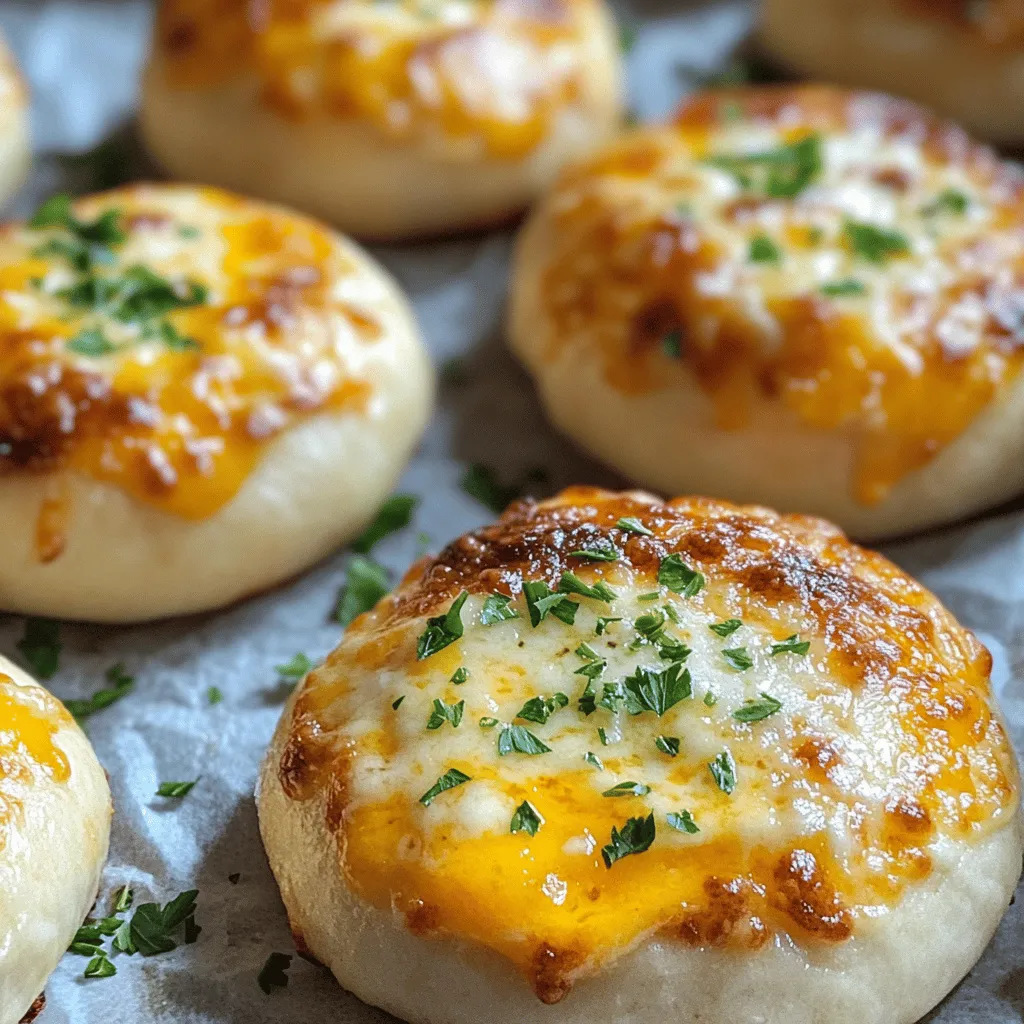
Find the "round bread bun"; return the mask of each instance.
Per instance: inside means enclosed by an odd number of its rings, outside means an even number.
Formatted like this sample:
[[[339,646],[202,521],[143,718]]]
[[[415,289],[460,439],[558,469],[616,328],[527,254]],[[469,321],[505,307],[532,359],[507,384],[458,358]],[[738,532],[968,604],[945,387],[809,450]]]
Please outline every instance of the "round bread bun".
[[[28,89],[4,38],[0,35],[0,204],[6,202],[27,178],[31,162],[31,147],[29,131],[29,96]]]
[[[258,795],[261,831],[299,948],[319,959],[358,997],[415,1024],[555,1024],[607,1020],[630,1024],[819,1024],[825,1006],[830,1024],[909,1024],[939,1001],[976,961],[1009,904],[1021,867],[1022,842],[1014,755],[989,687],[990,654],[925,590],[882,557],[855,547],[827,522],[702,499],[673,500],[579,488],[539,504],[519,502],[498,521],[414,566],[395,593],[352,623],[341,644],[292,696],[263,767]]]
[[[101,872],[107,856],[112,806],[107,780],[85,735],[59,701],[8,660],[0,656],[0,937],[0,1024],[16,1024],[28,1013],[95,901]]]
[[[410,0],[384,4],[368,0],[318,0],[297,13],[267,4],[258,18],[243,0],[211,5],[204,0],[162,0],[143,92],[142,129],[152,153],[176,177],[219,184],[305,209],[359,236],[388,239],[440,234],[487,226],[510,219],[528,205],[551,181],[563,162],[589,153],[617,131],[623,105],[618,35],[604,0]]]
[[[768,56],[801,76],[893,92],[932,105],[943,114],[961,122],[990,141],[1018,147],[1024,144],[1024,8],[1015,0],[981,0],[980,4],[959,0],[763,0],[759,38]]]
[[[510,318],[510,344],[535,378],[552,420],[589,450],[646,486],[668,493],[701,493],[825,516],[860,539],[899,534],[952,520],[995,505],[1024,489],[1024,179],[1018,171],[908,102],[824,86],[713,90],[690,99],[670,126],[641,129],[564,174],[523,228],[515,259]]]
[[[357,246],[307,218],[212,189],[143,184],[70,202],[55,196],[28,225],[9,225],[0,236],[0,608],[30,614],[108,622],[136,621],[210,609],[270,587],[308,566],[362,529],[392,488],[423,428],[432,402],[433,376],[410,311],[392,279]]]

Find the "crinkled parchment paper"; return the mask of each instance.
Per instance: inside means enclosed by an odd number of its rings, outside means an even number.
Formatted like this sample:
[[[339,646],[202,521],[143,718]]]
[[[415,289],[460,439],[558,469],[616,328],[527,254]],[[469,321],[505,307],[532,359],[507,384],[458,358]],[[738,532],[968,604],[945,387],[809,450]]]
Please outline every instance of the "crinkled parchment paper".
[[[48,987],[44,1024],[84,1024],[103,1020],[189,1022],[366,1022],[387,1019],[340,990],[325,971],[296,957],[287,989],[264,995],[255,980],[270,951],[293,952],[281,904],[261,848],[252,793],[257,767],[286,695],[273,668],[299,651],[319,659],[339,640],[340,628],[328,621],[347,561],[344,551],[285,587],[220,613],[133,628],[64,627],[61,666],[50,685],[61,698],[85,697],[99,687],[105,669],[119,660],[138,678],[135,693],[87,721],[88,731],[111,780],[116,808],[112,849],[100,901],[126,882],[135,887],[136,901],[169,899],[183,889],[199,888],[199,942],[150,959],[117,957],[118,974],[110,979],[85,981],[83,958],[67,955]],[[432,550],[491,516],[458,486],[467,463],[484,462],[509,483],[542,466],[541,495],[573,482],[620,484],[613,475],[581,457],[546,425],[527,379],[501,346],[501,323],[510,241],[506,233],[427,246],[377,250],[411,294],[435,360],[462,357],[466,380],[442,385],[438,415],[399,489],[422,497],[413,527],[381,544],[374,554],[396,574],[409,565],[426,533]],[[149,5],[137,0],[0,0],[0,25],[14,46],[33,88],[37,170],[13,211],[21,214],[58,187],[82,191],[153,173],[139,153],[132,118],[151,16]],[[1024,738],[1024,513],[1012,508],[978,522],[889,547],[888,554],[931,587],[994,652],[996,685],[1020,748]],[[725,61],[750,24],[748,4],[670,5],[661,0],[635,0],[629,18],[639,31],[629,59],[633,107],[643,119],[665,115],[687,86]],[[1010,911],[989,950],[968,978],[930,1018],[931,1022],[1005,1024],[1024,1020],[1024,905],[1022,900]],[[201,780],[186,800],[174,803],[153,798],[159,780],[197,778]],[[22,621],[0,620],[0,650],[14,656]],[[98,158],[82,163],[65,159],[102,144]],[[223,691],[224,701],[211,707],[206,694],[212,685]]]

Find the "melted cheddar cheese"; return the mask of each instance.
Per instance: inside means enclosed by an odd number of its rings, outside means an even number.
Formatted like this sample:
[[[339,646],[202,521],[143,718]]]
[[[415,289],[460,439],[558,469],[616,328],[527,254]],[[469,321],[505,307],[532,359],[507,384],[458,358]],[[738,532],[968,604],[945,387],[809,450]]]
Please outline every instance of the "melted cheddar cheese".
[[[577,97],[584,19],[595,0],[345,0],[271,0],[255,10],[244,0],[164,0],[159,13],[156,41],[172,87],[186,89],[223,87],[244,74],[256,80],[263,105],[290,121],[322,116],[370,124],[386,137],[437,136],[463,140],[501,158],[517,158],[531,151],[546,137],[554,116]]]
[[[308,677],[295,702],[277,773],[292,800],[320,799],[337,844],[338,870],[355,893],[378,908],[398,910],[416,935],[464,938],[497,951],[519,968],[545,1002],[558,1002],[574,984],[647,938],[723,948],[758,948],[780,936],[813,957],[892,911],[909,887],[940,880],[960,850],[1011,822],[1018,798],[1014,756],[990,695],[988,652],[923,589],[878,555],[860,550],[825,523],[693,498],[669,502],[576,488],[547,503],[514,505],[495,525],[462,538],[410,572],[396,593],[354,623],[339,648]]]
[[[681,363],[715,402],[721,429],[743,427],[754,399],[781,402],[811,429],[848,433],[857,449],[854,495],[863,504],[879,503],[898,481],[933,458],[1016,380],[1024,357],[1024,191],[1020,175],[951,126],[930,121],[916,106],[887,98],[820,87],[711,91],[685,104],[671,128],[640,130],[590,162],[567,171],[540,213],[548,230],[540,288],[547,359],[587,352],[600,362],[609,385],[639,395],[678,381],[669,364]]]
[[[59,783],[66,782],[70,776],[70,766],[66,756],[54,740],[59,729],[70,725],[71,719],[60,703],[39,688],[18,687],[8,675],[0,673],[0,853],[6,844],[9,825],[20,807],[27,786],[37,779],[46,778]]]
[[[88,198],[69,208],[59,199],[46,205],[32,223],[7,226],[0,233],[0,475],[47,474],[53,483],[38,515],[37,550],[43,561],[60,555],[69,509],[59,470],[73,471],[117,486],[141,502],[192,520],[211,516],[237,493],[270,441],[289,427],[318,411],[363,408],[371,395],[360,374],[365,354],[381,335],[352,256],[331,232],[310,220],[215,191],[166,186],[139,186]]]

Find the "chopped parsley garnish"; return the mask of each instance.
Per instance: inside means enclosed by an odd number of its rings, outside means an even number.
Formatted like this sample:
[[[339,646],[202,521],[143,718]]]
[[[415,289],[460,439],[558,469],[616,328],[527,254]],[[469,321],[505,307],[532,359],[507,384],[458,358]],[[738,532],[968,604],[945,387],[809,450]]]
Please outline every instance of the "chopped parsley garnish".
[[[123,244],[128,238],[120,226],[121,212],[115,209],[105,211],[93,221],[80,221],[72,214],[72,198],[67,194],[56,194],[43,203],[29,222],[29,227],[36,229],[59,229],[67,233],[71,238],[52,238],[32,254],[37,256],[56,255],[66,259],[73,268],[81,272],[89,272],[95,263],[108,264],[114,261],[113,248]]]
[[[661,349],[666,356],[671,359],[678,359],[682,358],[683,337],[681,329],[677,327],[668,331],[662,336],[661,343]]]
[[[670,827],[678,831],[689,834],[697,834],[700,830],[688,810],[683,810],[678,812],[671,812],[666,815],[666,820]]]
[[[574,653],[579,657],[586,661],[596,661],[601,660],[600,655],[584,642],[575,649]]]
[[[515,811],[510,822],[510,833],[514,834],[523,831],[534,837],[543,823],[544,819],[528,801],[524,801]]]
[[[747,154],[729,154],[712,156],[705,162],[731,173],[743,190],[761,193],[769,198],[790,199],[800,194],[821,172],[823,165],[823,149],[820,135],[811,135],[803,139],[770,150]]]
[[[737,782],[735,761],[729,751],[725,750],[714,758],[708,765],[709,770],[718,788],[727,794],[732,794]]]
[[[392,702],[391,706],[393,710],[397,711],[405,699],[405,695],[401,695]]]
[[[313,667],[313,662],[303,653],[297,653],[286,663],[275,666],[275,669],[279,676],[297,680],[303,678]]]
[[[515,717],[523,720],[530,721],[540,724],[545,724],[554,712],[568,706],[569,700],[565,693],[557,692],[550,697],[536,696],[526,701],[522,708]]]
[[[146,957],[174,950],[178,946],[173,934],[191,918],[193,928],[198,890],[190,890],[180,894],[163,907],[155,903],[140,904],[135,910],[131,918],[123,921],[114,937],[113,944],[116,949],[127,954],[140,953]]]
[[[207,689],[207,701],[210,706],[214,706],[220,704],[223,700],[223,693],[218,687],[212,686]]]
[[[457,769],[453,768],[447,770],[430,789],[419,798],[419,802],[425,806],[429,806],[436,797],[445,792],[471,781],[471,777]]]
[[[566,594],[553,592],[543,581],[524,582],[524,592],[532,626],[537,627],[549,613],[569,625],[573,625],[579,604],[570,600]]]
[[[627,532],[649,537],[654,536],[653,532],[643,525],[637,517],[624,517],[617,520],[616,526],[621,529]]]
[[[596,680],[602,675],[607,665],[606,659],[600,658],[598,660],[589,662],[575,670],[574,674],[584,676],[589,680]]]
[[[921,210],[923,216],[933,216],[944,212],[956,215],[964,215],[970,207],[970,198],[962,191],[952,188],[946,188]]]
[[[480,717],[478,725],[483,729],[490,729],[495,727],[500,724],[499,720],[497,718],[489,717]]]
[[[874,264],[884,264],[889,258],[910,253],[909,240],[900,232],[879,227],[871,224],[847,220],[844,226],[844,233],[847,241],[855,254]]]
[[[454,704],[450,705],[439,699],[434,699],[431,713],[428,719],[426,729],[431,730],[439,729],[446,722],[450,723],[454,729],[461,725],[466,701],[462,700]]]
[[[34,617],[26,619],[23,636],[16,645],[21,654],[37,676],[45,680],[50,679],[58,669],[61,647],[59,622],[51,619]]]
[[[610,603],[615,600],[618,595],[603,581],[599,581],[592,586],[587,585],[574,573],[568,571],[563,573],[559,582],[558,592],[565,594],[575,594],[590,598],[606,603]]]
[[[634,673],[623,681],[623,696],[628,713],[635,715],[650,711],[661,717],[674,705],[692,695],[691,674],[677,662],[659,670],[645,666],[638,666]]]
[[[659,567],[658,582],[672,591],[686,597],[693,597],[704,587],[705,581],[703,574],[694,570],[685,564],[679,554],[673,553],[662,559]]]
[[[596,711],[597,704],[594,683],[594,677],[588,676],[586,684],[583,693],[578,700],[578,711],[587,717]],[[602,672],[606,663],[602,660],[599,664]]]
[[[607,868],[611,868],[614,863],[626,856],[644,852],[650,848],[656,836],[656,828],[653,812],[645,818],[641,817],[630,818],[622,828],[621,831],[613,827],[611,831],[611,843],[602,848],[602,856]]]
[[[461,619],[461,611],[469,595],[464,589],[455,599],[447,612],[439,616],[428,618],[425,630],[418,639],[417,650],[417,660],[424,660],[459,640],[464,634],[464,625]]]
[[[746,723],[751,723],[763,720],[778,712],[782,706],[778,700],[761,691],[759,698],[747,700],[744,705],[734,711],[732,717],[738,721]]]
[[[287,972],[292,962],[292,955],[278,952],[271,952],[259,973],[257,980],[259,987],[266,995],[270,995],[274,988],[286,988],[289,980]]]
[[[512,753],[519,753],[529,755],[537,755],[550,752],[551,748],[544,743],[524,727],[515,725],[503,725],[498,740],[498,756],[506,756]]]
[[[678,756],[680,748],[680,738],[660,735],[655,739],[655,745],[658,750],[672,757]]]
[[[648,603],[656,601],[660,599],[661,595],[660,590],[643,594],[637,596],[636,601],[643,603]]]
[[[183,798],[189,794],[199,780],[197,779],[192,781],[182,782],[169,781],[160,783],[157,790],[156,795],[160,797],[178,799]]]
[[[460,667],[454,672],[449,681],[454,685],[462,685],[469,679],[469,670],[464,667]]]
[[[778,264],[782,262],[782,251],[771,238],[765,235],[758,235],[751,239],[748,255],[749,261],[753,263]]]
[[[820,289],[823,295],[834,297],[855,296],[866,294],[866,284],[854,278],[847,278],[822,284]]]
[[[114,913],[124,913],[130,908],[133,902],[134,896],[133,892],[129,885],[125,884],[118,892],[117,899],[115,900]]]
[[[600,758],[592,752],[588,751],[584,754],[584,759],[586,763],[596,768],[600,771],[604,771],[604,765]]]
[[[772,644],[770,650],[770,654],[774,656],[785,653],[790,653],[803,656],[808,653],[810,645],[810,641],[799,641],[799,634],[793,634],[785,640],[779,643]]]
[[[674,623],[681,626],[682,621],[678,612],[672,604],[665,603],[662,607],[664,612],[669,619]]]
[[[66,343],[66,348],[75,354],[92,357],[98,357],[116,352],[116,346],[111,343],[99,328],[88,328],[80,331]]]
[[[730,635],[742,626],[742,621],[735,618],[731,618],[717,623],[710,624],[708,628],[722,638],[728,637]]]
[[[626,796],[644,796],[650,793],[650,787],[644,784],[631,781],[624,781],[603,792],[602,797],[614,798]]]
[[[609,739],[606,731],[603,727],[599,727],[597,731],[602,745],[606,746],[610,745],[613,741]]]
[[[679,640],[668,635],[663,629],[667,615],[656,610],[640,616],[633,623],[638,636],[628,647],[632,650],[638,649],[645,643],[650,643],[657,647],[660,655],[664,660],[680,662],[685,661],[691,652],[689,648]]]
[[[491,469],[481,464],[473,464],[468,468],[461,481],[462,490],[496,514],[502,513],[509,504],[518,497],[519,488],[502,486]]]
[[[717,698],[713,692],[709,690],[705,694],[703,701],[704,705],[710,708],[716,705],[717,701]]]
[[[488,595],[481,612],[480,619],[480,625],[489,625],[499,622],[514,619],[520,617],[515,609],[510,607],[511,597],[498,593]]]
[[[347,567],[345,584],[339,596],[333,618],[343,626],[347,626],[359,615],[373,608],[389,591],[390,583],[387,572],[383,567],[369,558],[357,555],[352,558]]]
[[[584,558],[591,561],[612,562],[621,558],[622,554],[611,541],[604,538],[599,538],[587,546],[570,552],[570,557]]]
[[[134,677],[126,674],[122,663],[117,663],[107,670],[105,677],[111,685],[95,692],[90,698],[82,700],[64,700],[65,708],[79,721],[108,707],[128,694],[134,688]]]
[[[117,973],[116,967],[108,958],[106,952],[102,951],[90,960],[83,973],[83,976],[88,979],[97,978],[105,978],[113,976]]]
[[[752,668],[754,663],[746,647],[736,647],[738,648],[725,649],[721,652],[723,657],[732,668],[738,671],[742,671]]]
[[[366,555],[380,541],[386,537],[407,527],[411,521],[419,500],[416,496],[399,494],[391,497],[381,506],[374,519],[364,531],[351,545],[352,550]]]

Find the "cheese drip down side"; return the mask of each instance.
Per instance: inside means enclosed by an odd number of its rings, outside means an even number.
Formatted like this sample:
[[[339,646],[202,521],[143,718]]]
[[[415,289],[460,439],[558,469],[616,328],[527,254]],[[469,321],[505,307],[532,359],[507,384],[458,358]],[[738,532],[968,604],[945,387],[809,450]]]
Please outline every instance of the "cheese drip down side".
[[[899,100],[820,87],[709,91],[686,104],[671,128],[639,130],[597,158],[566,172],[538,216],[550,220],[550,250],[544,257],[540,299],[546,323],[546,360],[585,357],[597,360],[609,385],[627,394],[643,394],[693,381],[713,400],[717,425],[725,431],[748,426],[755,401],[781,402],[807,428],[848,434],[856,451],[852,495],[864,505],[878,503],[902,478],[925,465],[1013,386],[1024,359],[1024,191],[1019,173],[954,128]]]
[[[578,99],[585,17],[594,0],[557,0],[539,5],[528,0],[410,0],[384,5],[366,0],[306,0],[298,5],[267,5],[263,18],[253,18],[242,0],[212,6],[200,0],[164,0],[158,16],[157,45],[167,64],[169,83],[179,89],[218,88],[238,76],[255,76],[261,103],[290,122],[322,117],[368,124],[387,137],[402,139],[440,136],[472,143],[497,158],[518,159],[542,143],[560,110]]]
[[[140,185],[80,201],[67,211],[48,203],[32,225],[9,225],[0,235],[0,475],[55,474],[66,469],[114,485],[145,504],[188,519],[209,518],[236,495],[266,449],[281,432],[316,413],[343,410],[363,415],[373,394],[361,374],[382,329],[371,309],[376,298],[337,237],[311,220],[214,190]],[[66,492],[55,485],[42,510],[36,545],[43,560],[60,555],[62,530],[72,513]]]
[[[339,649],[303,684],[279,768],[285,792],[298,801],[321,795],[338,844],[339,869],[353,890],[375,907],[397,909],[415,934],[466,938],[501,953],[521,970],[544,1002],[557,1002],[575,983],[653,934],[692,945],[754,950],[782,935],[813,958],[892,911],[910,887],[940,879],[959,851],[1009,822],[1018,796],[1012,750],[989,699],[989,655],[922,589],[881,558],[856,549],[822,525],[697,500],[660,506],[581,490],[507,516],[411,572],[396,594],[354,623]],[[616,552],[614,560],[594,561],[573,551]],[[616,525],[634,518],[651,536]]]

